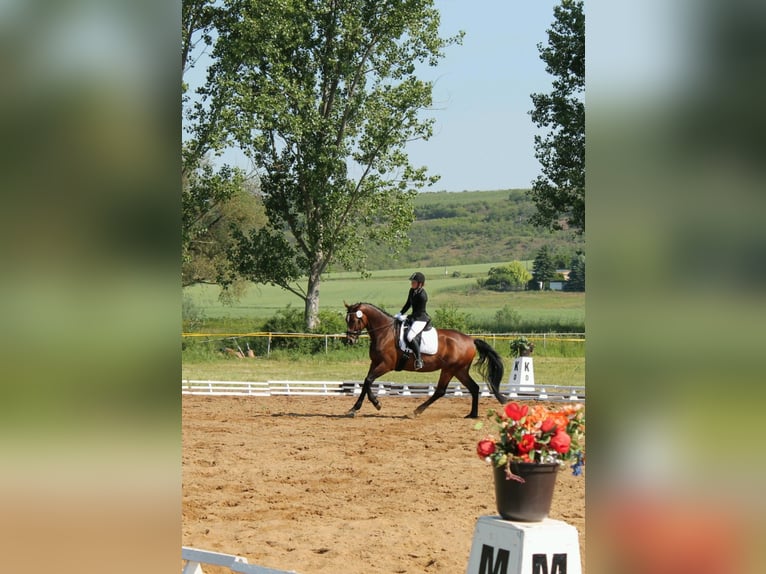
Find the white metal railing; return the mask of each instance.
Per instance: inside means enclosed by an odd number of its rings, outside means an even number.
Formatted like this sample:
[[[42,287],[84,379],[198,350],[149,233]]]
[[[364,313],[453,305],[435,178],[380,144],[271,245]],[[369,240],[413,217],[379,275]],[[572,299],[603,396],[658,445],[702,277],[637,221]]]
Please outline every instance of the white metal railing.
[[[286,395],[305,396],[358,396],[361,392],[361,381],[277,381],[255,382],[199,380],[185,379],[182,383],[182,394],[199,395],[264,396],[282,396]],[[559,401],[585,401],[585,386],[506,384],[500,384],[500,392],[511,398],[534,400]],[[379,396],[432,396],[436,386],[432,383],[395,383],[378,381],[373,384],[373,389]],[[468,396],[468,392],[461,384],[453,382],[449,386],[445,396]],[[493,396],[487,382],[479,382],[481,397]]]
[[[182,549],[182,559],[185,563],[181,574],[204,574],[202,567],[203,564],[228,568],[230,571],[245,574],[295,574],[295,571],[287,571],[274,569],[256,565],[249,564],[246,558],[239,556],[203,550],[184,546]]]

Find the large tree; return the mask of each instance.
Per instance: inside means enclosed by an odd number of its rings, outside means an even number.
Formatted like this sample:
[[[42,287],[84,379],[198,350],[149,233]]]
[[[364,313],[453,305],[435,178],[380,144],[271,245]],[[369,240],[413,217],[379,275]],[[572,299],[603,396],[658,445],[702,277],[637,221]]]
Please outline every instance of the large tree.
[[[551,250],[548,245],[543,245],[539,250],[533,262],[532,278],[529,284],[535,289],[544,289],[545,285],[556,278],[556,268],[552,257]]]
[[[584,101],[585,79],[585,21],[582,1],[562,0],[561,4],[554,8],[554,23],[548,31],[548,46],[538,45],[540,56],[546,65],[546,71],[554,77],[551,94],[531,94],[534,108],[530,113],[534,124],[548,131],[543,135],[535,136],[535,154],[542,167],[542,175],[535,179],[530,193],[538,209],[532,220],[536,225],[554,230],[570,228],[581,234],[585,232],[585,118]]]
[[[569,291],[585,291],[585,270],[586,272],[585,255],[583,252],[578,252],[572,260],[570,264],[570,272],[567,281],[564,286],[564,290]]]
[[[181,197],[182,215],[181,236],[182,286],[198,283],[216,283],[224,276],[234,287],[227,293],[229,297],[242,291],[243,283],[228,260],[227,248],[231,245],[234,228],[252,229],[263,217],[258,211],[257,201],[251,189],[256,183],[247,181],[241,170],[225,165],[215,165],[210,158],[225,148],[226,142],[218,115],[209,109],[204,111],[200,102],[190,96],[190,88],[185,78],[213,43],[213,34],[224,12],[213,0],[184,0],[182,8],[181,60],[182,78],[181,92],[186,122],[186,138],[182,147]]]
[[[321,275],[333,261],[349,269],[365,271],[364,238],[402,246],[413,217],[412,199],[417,190],[436,181],[425,169],[412,167],[403,148],[408,140],[431,137],[433,122],[420,114],[432,104],[432,83],[418,79],[415,72],[418,62],[436,66],[446,46],[460,41],[460,36],[444,39],[438,35],[439,15],[431,0],[229,0],[222,3],[225,16],[220,19],[206,87],[202,91],[206,108],[199,110],[200,124],[223,126],[227,134],[253,162],[258,174],[269,226],[238,237],[238,247],[230,253],[242,273],[253,281],[278,285],[304,299],[306,327],[313,330],[317,323]]]
[[[184,181],[182,188],[182,262],[181,269],[182,287],[200,283],[219,284],[225,280],[230,287],[221,293],[222,300],[237,299],[247,287],[247,282],[239,275],[228,254],[234,243],[235,234],[259,228],[265,224],[265,213],[254,181],[243,179],[241,174],[227,166],[214,167],[205,159],[198,169],[193,171]]]

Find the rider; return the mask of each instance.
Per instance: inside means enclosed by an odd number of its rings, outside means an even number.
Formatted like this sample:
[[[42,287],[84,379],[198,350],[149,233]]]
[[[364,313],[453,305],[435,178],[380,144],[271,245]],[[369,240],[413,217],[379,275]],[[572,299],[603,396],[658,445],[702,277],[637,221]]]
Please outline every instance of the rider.
[[[428,298],[427,294],[424,288],[425,276],[420,272],[415,272],[410,277],[411,285],[405,305],[395,317],[400,320],[404,319],[404,314],[411,306],[412,310],[411,318],[412,323],[406,335],[406,339],[408,346],[415,352],[415,370],[420,370],[423,366],[423,362],[421,356],[419,341],[415,337],[422,332],[430,318],[426,311],[426,306]]]

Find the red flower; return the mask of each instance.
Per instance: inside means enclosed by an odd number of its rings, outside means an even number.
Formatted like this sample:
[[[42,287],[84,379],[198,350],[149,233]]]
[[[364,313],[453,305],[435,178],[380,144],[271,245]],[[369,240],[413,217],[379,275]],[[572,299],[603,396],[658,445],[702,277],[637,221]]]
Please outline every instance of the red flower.
[[[563,454],[569,451],[571,441],[571,437],[563,430],[559,429],[554,436],[550,439],[550,447],[560,454]]]
[[[526,454],[533,450],[535,446],[535,439],[534,435],[529,434],[525,434],[521,439],[518,444],[517,449],[519,454]]]
[[[542,433],[546,433],[551,432],[555,430],[557,426],[556,421],[551,417],[547,417],[542,423],[540,429]]]
[[[515,402],[510,402],[505,407],[505,413],[507,417],[515,421],[519,420],[527,415],[529,408],[527,405],[522,406]]]
[[[488,439],[484,439],[478,442],[477,448],[477,452],[480,458],[485,458],[495,452],[496,448],[495,444],[492,440]]]

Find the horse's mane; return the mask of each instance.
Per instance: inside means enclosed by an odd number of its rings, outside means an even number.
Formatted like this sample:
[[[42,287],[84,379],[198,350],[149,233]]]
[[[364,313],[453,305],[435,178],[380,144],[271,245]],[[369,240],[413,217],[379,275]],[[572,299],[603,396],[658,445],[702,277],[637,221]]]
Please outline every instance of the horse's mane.
[[[360,302],[353,305],[354,307],[356,306],[365,305],[373,308],[379,311],[380,312],[384,315],[390,318],[393,318],[393,316],[389,314],[389,313],[377,306],[373,304],[366,302]]]

